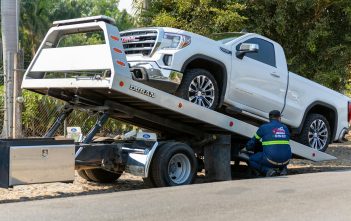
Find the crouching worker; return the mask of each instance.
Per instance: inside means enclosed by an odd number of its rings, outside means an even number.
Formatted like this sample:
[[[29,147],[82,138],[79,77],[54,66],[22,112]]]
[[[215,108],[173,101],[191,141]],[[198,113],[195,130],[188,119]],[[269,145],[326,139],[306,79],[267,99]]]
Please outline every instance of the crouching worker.
[[[257,152],[249,157],[249,165],[254,169],[264,175],[270,177],[270,176],[285,175],[287,174],[287,165],[288,165],[292,155],[291,150],[289,143],[290,135],[288,128],[280,122],[281,120],[281,114],[279,110],[274,110],[269,113],[270,122],[262,125],[257,131],[253,138],[249,140],[246,146],[246,150]],[[257,151],[258,142],[262,142],[262,149]]]

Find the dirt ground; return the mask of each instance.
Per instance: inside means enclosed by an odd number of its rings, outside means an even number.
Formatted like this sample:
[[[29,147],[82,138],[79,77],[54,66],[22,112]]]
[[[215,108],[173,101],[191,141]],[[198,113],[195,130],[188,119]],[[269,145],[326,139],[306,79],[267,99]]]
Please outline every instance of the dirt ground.
[[[72,183],[60,183],[38,184],[18,186],[8,189],[4,189],[0,188],[0,203],[5,203],[53,198],[75,196],[80,195],[95,194],[113,192],[150,188],[144,184],[141,178],[125,173],[115,183],[109,184],[99,184],[85,181],[76,174],[75,181]],[[310,161],[298,159],[294,159],[289,166],[289,174],[313,173],[318,172],[351,169],[351,141],[343,144],[334,144],[329,146],[327,153],[337,157],[338,160],[315,163]],[[199,178],[194,183],[200,183],[204,182],[203,175],[199,174]]]

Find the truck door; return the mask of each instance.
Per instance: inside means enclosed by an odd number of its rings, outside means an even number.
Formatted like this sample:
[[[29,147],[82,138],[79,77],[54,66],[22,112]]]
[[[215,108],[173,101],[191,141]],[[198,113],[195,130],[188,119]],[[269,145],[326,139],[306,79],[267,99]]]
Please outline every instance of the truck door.
[[[234,53],[233,54],[231,81],[231,86],[230,97],[235,103],[239,103],[242,109],[249,111],[267,118],[267,113],[273,109],[282,110],[284,105],[286,87],[288,74],[286,65],[285,56],[283,50],[279,44],[257,37],[252,37],[232,45],[234,52],[236,52],[239,48],[241,43],[249,43],[258,44],[259,46],[258,52],[254,53],[246,53],[242,59],[236,57]],[[283,58],[279,58],[278,56],[283,56]]]

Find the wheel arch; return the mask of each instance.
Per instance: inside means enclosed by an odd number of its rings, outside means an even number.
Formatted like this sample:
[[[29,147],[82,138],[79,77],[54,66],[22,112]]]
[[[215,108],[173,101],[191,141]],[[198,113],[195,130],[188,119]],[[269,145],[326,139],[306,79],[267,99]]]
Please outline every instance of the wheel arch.
[[[184,63],[181,69],[181,72],[184,73],[186,69],[193,68],[202,68],[207,70],[211,72],[216,80],[220,89],[218,107],[222,106],[224,102],[224,98],[226,90],[227,84],[227,71],[226,67],[224,63],[218,60],[208,56],[201,54],[195,54],[187,59]]]
[[[307,107],[302,120],[299,127],[298,127],[296,132],[301,133],[304,124],[307,116],[312,113],[320,114],[324,116],[328,121],[331,128],[332,135],[330,141],[331,142],[333,142],[336,135],[338,119],[337,109],[333,106],[324,102],[320,101],[315,101]]]

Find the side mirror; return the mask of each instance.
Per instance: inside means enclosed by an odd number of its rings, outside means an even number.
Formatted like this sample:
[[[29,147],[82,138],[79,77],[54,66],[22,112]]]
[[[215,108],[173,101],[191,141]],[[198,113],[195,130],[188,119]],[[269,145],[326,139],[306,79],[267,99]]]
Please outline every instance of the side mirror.
[[[242,59],[246,53],[257,53],[259,50],[259,45],[257,44],[246,43],[242,43],[242,45],[241,43],[238,50],[237,48],[236,56],[237,58]]]

